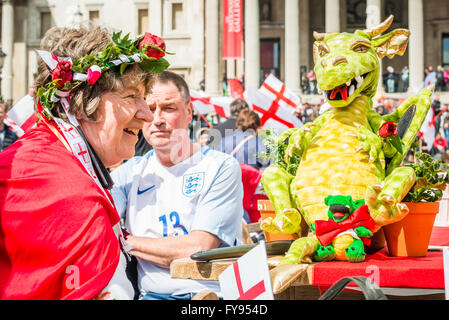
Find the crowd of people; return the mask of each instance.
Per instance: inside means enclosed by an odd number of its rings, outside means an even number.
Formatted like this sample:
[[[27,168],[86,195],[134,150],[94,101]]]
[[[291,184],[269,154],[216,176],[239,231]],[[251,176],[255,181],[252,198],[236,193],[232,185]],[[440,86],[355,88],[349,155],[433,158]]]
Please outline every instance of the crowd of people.
[[[407,92],[409,85],[409,71],[408,66],[404,66],[399,73],[391,66],[387,66],[386,71],[383,75],[382,82],[384,91],[388,93]],[[445,68],[439,64],[436,69],[436,70],[431,66],[426,67],[424,77],[429,76],[435,83],[435,91],[446,92],[444,91],[449,91],[449,67]],[[316,76],[313,69],[306,71],[306,67],[302,67],[300,74],[300,80],[301,90],[303,94],[319,94],[319,90],[317,86]]]
[[[188,85],[182,77],[165,69],[167,65],[159,62],[165,53],[165,43],[157,36],[147,33],[135,43],[102,27],[89,25],[77,28],[55,27],[47,32],[42,41],[38,75],[33,85],[39,122],[19,139],[3,121],[7,110],[5,104],[0,103],[0,299],[104,299],[183,300],[190,299],[203,290],[219,291],[218,283],[212,282],[170,278],[170,262],[200,251],[241,244],[243,222],[256,222],[259,217],[255,215],[253,194],[258,186],[262,171],[271,164],[268,158],[257,156],[268,151],[261,135],[261,120],[243,99],[235,99],[230,106],[231,116],[227,119],[214,114],[204,116],[195,114]],[[448,149],[449,113],[436,97],[433,107],[436,114],[435,156],[443,156]],[[321,104],[304,104],[296,108],[296,116],[304,123],[313,121],[323,112]],[[391,112],[397,105],[384,100],[377,107],[378,112]],[[73,73],[70,61],[84,61]],[[317,80],[310,71],[309,84]],[[313,93],[316,88],[316,83],[308,87]]]

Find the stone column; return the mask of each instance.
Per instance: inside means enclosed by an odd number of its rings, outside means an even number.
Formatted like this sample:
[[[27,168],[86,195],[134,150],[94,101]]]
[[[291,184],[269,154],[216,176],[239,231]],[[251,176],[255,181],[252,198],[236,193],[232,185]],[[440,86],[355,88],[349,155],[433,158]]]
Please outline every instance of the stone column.
[[[410,35],[408,52],[409,56],[409,67],[410,73],[409,88],[409,92],[414,92],[414,89],[418,89],[422,84],[424,80],[424,62],[423,19],[423,0],[408,0],[408,16]]]
[[[285,83],[287,87],[297,93],[300,93],[300,60],[299,23],[299,0],[285,0]]]
[[[366,23],[366,27],[369,28],[375,27],[381,23],[381,0],[367,0],[366,14],[367,16]],[[380,69],[379,74],[379,78],[377,91],[380,95],[384,92],[383,83],[383,77],[382,79],[383,74],[382,61],[383,60],[379,59]]]
[[[159,36],[162,37],[162,18],[163,20],[162,13],[162,0],[148,0],[149,3],[148,8],[149,30],[151,33]]]
[[[13,96],[13,55],[14,33],[14,13],[13,4],[11,0],[2,0],[2,51],[7,55],[5,58],[3,69],[1,70],[2,74],[2,78],[1,82],[2,90],[1,92],[4,100],[11,104]]]
[[[260,83],[260,47],[259,14],[259,0],[245,0],[245,26],[244,30],[245,34],[245,86],[252,86],[259,89]]]
[[[219,0],[209,0],[205,2],[205,9],[206,13],[205,18],[205,68],[205,91],[211,95],[216,95],[220,94],[219,85],[220,78],[219,75],[219,21]]]
[[[340,0],[325,0],[325,32],[331,33],[336,32],[340,32]]]

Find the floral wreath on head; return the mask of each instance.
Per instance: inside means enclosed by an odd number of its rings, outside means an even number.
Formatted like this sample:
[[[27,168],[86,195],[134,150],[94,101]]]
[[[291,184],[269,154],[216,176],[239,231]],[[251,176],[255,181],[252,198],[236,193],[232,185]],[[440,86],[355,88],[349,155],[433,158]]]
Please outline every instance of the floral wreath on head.
[[[87,81],[90,85],[94,85],[105,72],[115,67],[119,67],[116,73],[120,76],[123,74],[127,66],[136,63],[144,70],[155,73],[160,73],[169,67],[169,62],[162,57],[166,54],[173,54],[165,51],[166,47],[164,41],[159,37],[150,33],[146,33],[138,37],[134,40],[129,39],[129,33],[122,37],[121,32],[113,33],[112,40],[103,51],[90,54],[72,61],[71,57],[58,57],[47,51],[37,50],[37,52],[51,70],[53,80],[37,90],[37,96],[39,99],[39,113],[49,119],[53,118],[52,111],[54,104],[62,99],[66,101],[69,100],[72,92],[76,87]],[[67,112],[68,110],[68,103],[61,103]]]

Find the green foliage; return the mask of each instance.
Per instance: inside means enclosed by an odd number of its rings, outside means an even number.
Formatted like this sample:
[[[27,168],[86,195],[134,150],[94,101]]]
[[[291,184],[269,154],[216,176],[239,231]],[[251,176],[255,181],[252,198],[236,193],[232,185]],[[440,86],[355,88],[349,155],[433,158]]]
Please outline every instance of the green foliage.
[[[117,60],[119,55],[131,56],[135,54],[139,54],[141,59],[140,66],[143,70],[155,73],[160,73],[169,67],[169,62],[163,58],[158,59],[150,57],[145,54],[146,49],[150,46],[158,50],[167,54],[172,54],[161,49],[154,45],[146,45],[139,49],[139,44],[143,36],[141,36],[133,40],[129,39],[129,33],[122,37],[121,31],[112,35],[112,40],[103,51],[87,55],[73,61],[71,68],[73,72],[85,74],[88,73],[88,69],[94,65],[100,66],[102,73],[102,77],[106,76],[105,71],[116,67],[118,77],[123,75],[127,67],[132,64],[132,61],[128,63],[121,63],[118,67],[110,61]],[[43,107],[44,115],[51,120],[52,116],[51,111],[54,103],[51,100],[52,95],[56,94],[58,88],[56,84],[61,79],[56,79],[46,84],[45,86],[38,89],[37,94]],[[60,90],[71,90],[84,83],[80,81],[75,81],[72,83],[67,83],[68,87],[60,88]]]
[[[266,152],[264,152],[257,154],[257,157],[264,159],[272,159],[272,165],[278,166],[282,168],[292,175],[295,176],[298,167],[301,159],[298,157],[292,156],[289,163],[285,163],[285,153],[288,145],[288,141],[284,141],[282,136],[272,129],[264,130],[258,134],[263,138],[264,143],[266,146]]]
[[[449,182],[449,166],[441,161],[441,159],[435,159],[427,153],[421,153],[418,158],[415,157],[415,163],[411,164],[406,164],[414,169],[416,176],[416,182],[404,199],[401,201],[408,202],[433,202],[441,200],[444,190]]]

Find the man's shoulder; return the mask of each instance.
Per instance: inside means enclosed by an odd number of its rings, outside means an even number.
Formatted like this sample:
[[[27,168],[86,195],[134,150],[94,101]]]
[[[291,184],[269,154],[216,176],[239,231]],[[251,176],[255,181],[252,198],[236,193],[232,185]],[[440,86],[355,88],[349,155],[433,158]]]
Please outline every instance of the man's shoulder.
[[[232,156],[223,152],[219,151],[209,148],[201,150],[205,156],[204,160],[213,162],[217,172],[231,171],[240,172],[240,166],[238,161]]]
[[[238,164],[237,160],[233,157],[226,153],[216,150],[213,149],[209,147],[203,147],[201,151],[206,159],[209,159],[214,161],[225,162],[234,162]]]
[[[130,177],[131,177],[134,168],[141,165],[148,160],[152,159],[154,155],[154,150],[151,150],[145,154],[141,156],[136,156],[128,160],[118,167],[111,172],[111,175],[114,180],[122,178],[122,180],[125,176]]]

